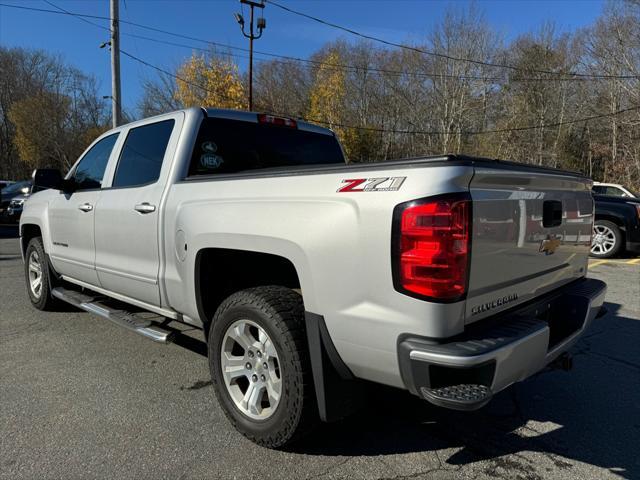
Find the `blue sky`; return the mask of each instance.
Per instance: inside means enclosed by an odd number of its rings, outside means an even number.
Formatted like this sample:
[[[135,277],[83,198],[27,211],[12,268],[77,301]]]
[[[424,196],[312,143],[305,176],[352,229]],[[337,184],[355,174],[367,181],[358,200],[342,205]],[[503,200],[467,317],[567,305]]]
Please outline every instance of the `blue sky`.
[[[41,49],[61,55],[70,63],[98,78],[103,95],[110,95],[110,67],[108,51],[99,49],[99,44],[108,39],[108,32],[70,16],[19,10],[0,6],[0,45]],[[451,1],[437,0],[278,0],[287,6],[363,32],[397,42],[420,38],[441,18],[449,7],[466,8],[468,0]],[[216,42],[247,47],[247,41],[241,34],[232,14],[241,9],[238,0],[120,0],[121,19]],[[491,25],[508,39],[524,32],[538,29],[543,22],[552,21],[560,31],[570,31],[589,24],[602,12],[605,0],[477,0],[476,5]],[[305,58],[328,41],[338,38],[351,38],[346,34],[268,5],[264,13],[268,23],[263,38],[256,42],[255,49]],[[163,45],[122,35],[121,48],[156,65],[166,68],[175,67],[191,54],[189,49]],[[156,72],[123,56],[122,71],[123,102],[126,109],[134,110],[141,93],[141,79],[154,77]],[[48,0],[54,4],[73,12],[102,16],[109,16],[109,0]],[[121,31],[204,47],[202,43],[167,36],[123,25]],[[0,0],[1,3],[48,9],[55,9],[43,0]],[[236,59],[242,69],[246,68],[246,59]],[[91,20],[107,27],[109,22],[102,20]],[[245,19],[249,15],[245,6]]]

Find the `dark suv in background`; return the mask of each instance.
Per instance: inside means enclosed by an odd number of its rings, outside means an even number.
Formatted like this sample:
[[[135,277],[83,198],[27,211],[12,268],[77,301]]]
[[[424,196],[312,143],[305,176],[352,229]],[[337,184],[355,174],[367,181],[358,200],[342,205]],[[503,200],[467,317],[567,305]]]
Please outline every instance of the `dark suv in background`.
[[[32,180],[26,180],[24,181],[14,182],[4,187],[0,192],[0,223],[18,223],[22,212],[24,203],[31,193]]]
[[[593,195],[595,202],[595,220],[591,251],[592,256],[600,258],[609,258],[625,252],[636,255],[640,254],[640,198],[632,196],[634,194],[626,188],[624,196],[620,189],[613,189],[614,185],[595,184],[593,188]]]

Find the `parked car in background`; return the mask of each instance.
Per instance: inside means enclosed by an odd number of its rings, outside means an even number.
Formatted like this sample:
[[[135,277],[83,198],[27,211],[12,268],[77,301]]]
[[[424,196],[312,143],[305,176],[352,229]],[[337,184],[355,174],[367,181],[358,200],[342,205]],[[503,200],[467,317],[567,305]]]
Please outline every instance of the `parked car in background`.
[[[595,219],[591,250],[591,256],[602,258],[609,258],[624,252],[636,254],[640,254],[640,198],[635,198],[619,196],[594,194],[595,206]]]
[[[640,198],[640,195],[633,191],[619,184],[607,183],[594,182],[592,189],[594,195],[603,195],[620,197],[635,198]]]
[[[11,184],[15,183],[15,182],[7,180],[0,180],[0,192],[6,187]]]
[[[10,184],[0,191],[0,222],[5,223],[18,223],[23,209],[23,204],[30,195],[32,182],[31,180],[24,180],[26,181],[15,182]]]

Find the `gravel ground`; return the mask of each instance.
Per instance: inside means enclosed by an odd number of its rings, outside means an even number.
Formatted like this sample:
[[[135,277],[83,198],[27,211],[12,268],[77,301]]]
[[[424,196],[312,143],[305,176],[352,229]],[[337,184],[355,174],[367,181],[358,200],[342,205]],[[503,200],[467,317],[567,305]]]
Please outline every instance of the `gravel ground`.
[[[172,478],[181,479],[218,478],[303,479],[320,478],[427,478],[431,479],[472,478],[536,479],[551,478],[640,478],[640,265],[599,264],[589,274],[608,282],[607,315],[597,321],[574,350],[574,370],[545,372],[497,395],[489,405],[478,412],[464,413],[437,409],[401,391],[381,389],[371,397],[370,406],[344,422],[325,426],[289,451],[271,451],[254,445],[231,429],[213,395],[202,343],[158,345],[90,314],[74,311],[43,313],[31,308],[26,294],[17,239],[0,239],[0,479]],[[0,227],[0,237],[12,236],[12,230]]]

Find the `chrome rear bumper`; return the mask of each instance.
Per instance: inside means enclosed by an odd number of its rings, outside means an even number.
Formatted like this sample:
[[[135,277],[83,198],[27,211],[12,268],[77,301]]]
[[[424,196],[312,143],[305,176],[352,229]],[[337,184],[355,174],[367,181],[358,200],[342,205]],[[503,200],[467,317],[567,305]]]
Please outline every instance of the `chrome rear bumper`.
[[[606,283],[593,279],[582,279],[549,294],[527,305],[469,327],[464,334],[448,339],[443,342],[430,339],[406,337],[401,339],[398,350],[402,377],[407,388],[413,393],[420,396],[437,405],[454,409],[471,410],[479,408],[488,402],[493,394],[536,373],[571,348],[597,315],[604,302]]]

